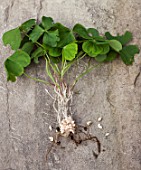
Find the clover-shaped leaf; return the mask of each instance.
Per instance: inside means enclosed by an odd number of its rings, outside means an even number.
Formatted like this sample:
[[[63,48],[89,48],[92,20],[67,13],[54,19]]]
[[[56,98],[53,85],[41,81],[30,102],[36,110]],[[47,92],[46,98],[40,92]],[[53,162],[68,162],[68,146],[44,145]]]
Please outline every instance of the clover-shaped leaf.
[[[37,65],[39,63],[38,58],[43,56],[47,53],[46,52],[42,47],[38,47],[31,55],[31,60],[32,58]]]
[[[108,44],[102,44],[98,46],[101,46],[103,49],[100,54],[107,54],[109,52],[110,48]]]
[[[98,55],[95,57],[96,62],[97,61],[100,62],[106,61],[105,60],[107,56],[108,55],[102,54]]]
[[[132,40],[132,33],[128,31],[126,31],[125,34],[124,34],[120,36],[121,35],[113,36],[108,32],[105,33],[105,36],[108,38],[106,39],[113,40],[113,39],[117,40],[123,45],[127,44],[128,42]]]
[[[106,59],[103,61],[108,61],[106,62],[111,61],[112,61],[117,57],[118,53],[114,51],[110,51],[107,55]]]
[[[118,52],[121,50],[122,50],[122,46],[120,42],[116,40],[109,40],[109,44],[112,48],[113,49]]]
[[[47,30],[49,30],[54,24],[54,22],[52,18],[50,17],[43,16],[42,19],[42,23],[41,23],[43,27]]]
[[[72,31],[68,28],[59,23],[56,23],[54,27],[54,28],[58,29],[59,33],[59,36],[60,40],[57,45],[58,47],[62,47],[66,46],[66,45],[71,43],[75,41],[75,38]]]
[[[20,30],[24,32],[26,32],[30,31],[33,27],[34,25],[35,27],[36,21],[35,19],[31,19],[25,22],[20,26]]]
[[[15,28],[17,29],[13,29],[4,33],[2,38],[3,40],[4,45],[10,44],[12,50],[17,50],[20,46],[22,38],[21,40],[21,34],[19,28]]]
[[[73,27],[73,31],[79,35],[81,37],[85,39],[91,40],[92,39],[95,37],[98,37],[99,36],[99,32],[94,28],[90,28],[86,29],[83,25],[79,24],[77,24]]]
[[[49,47],[49,55],[53,57],[57,57],[61,55],[62,53],[62,49],[61,48],[57,48]]]
[[[30,55],[31,51],[33,50],[34,44],[35,43],[30,42],[26,42],[22,47],[21,49]]]
[[[92,57],[96,57],[97,55],[102,53],[103,49],[102,46],[97,45],[95,42],[91,41],[87,41],[83,43],[82,47],[83,51],[87,53],[88,55]]]
[[[62,56],[65,60],[69,60],[70,61],[74,59],[77,53],[78,49],[78,47],[76,43],[73,43],[69,44],[64,47],[63,48],[62,52]]]
[[[98,37],[99,35],[99,33],[97,29],[93,28],[88,28],[87,31],[89,35],[90,36],[94,38],[94,37]]]
[[[44,33],[43,39],[43,43],[52,47],[56,47],[57,46],[57,42],[60,40],[59,35],[59,31],[57,30],[53,31],[48,31]]]
[[[135,45],[130,45],[123,47],[123,48],[120,52],[120,54],[121,58],[126,65],[131,65],[133,63],[134,59],[134,55],[139,53],[139,50],[137,46]]]
[[[86,28],[82,25],[81,24],[77,24],[73,27],[73,31],[79,35],[81,37],[85,39],[92,39],[92,37],[88,35],[90,34],[88,33]],[[90,29],[90,31],[91,31],[91,30]]]
[[[41,36],[44,32],[44,31],[40,26],[36,25],[35,27],[29,35],[29,39],[33,41],[31,42],[36,42]]]
[[[5,63],[5,67],[7,74],[7,80],[15,81],[17,76],[21,76],[24,72],[24,67],[27,67],[30,63],[31,60],[29,55],[25,52],[21,50],[16,51],[13,55],[12,55],[6,59]]]

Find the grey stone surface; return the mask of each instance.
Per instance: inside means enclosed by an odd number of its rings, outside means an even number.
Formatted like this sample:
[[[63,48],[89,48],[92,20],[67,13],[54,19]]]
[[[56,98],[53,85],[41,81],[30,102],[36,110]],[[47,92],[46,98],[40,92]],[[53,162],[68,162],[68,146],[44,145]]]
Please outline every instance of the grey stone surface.
[[[74,102],[73,109],[78,119],[84,123],[88,120],[95,122],[91,128],[91,133],[95,134],[100,140],[102,144],[102,148],[105,149],[96,160],[93,158],[92,151],[95,148],[90,141],[87,145],[83,144],[77,148],[71,141],[66,142],[67,146],[64,150],[59,148],[55,150],[50,154],[48,162],[45,161],[46,150],[50,145],[48,138],[49,134],[48,125],[55,123],[55,114],[52,107],[52,102],[45,92],[45,86],[39,83],[36,83],[24,77],[18,78],[16,83],[6,82],[6,75],[3,67],[3,63],[6,57],[13,52],[7,47],[3,47],[1,39],[0,42],[0,130],[0,170],[141,170],[141,78],[140,73],[141,63],[140,54],[136,57],[134,65],[130,67],[125,66],[121,61],[117,60],[93,71],[92,73],[84,77],[78,84],[75,90],[80,90],[80,94],[74,96]],[[53,17],[55,21],[59,21],[67,26],[71,27],[78,22],[83,24],[88,27],[92,26],[98,28],[101,32],[110,31],[113,33],[122,33],[126,30],[132,31],[134,36],[133,42],[141,45],[141,1],[139,0],[87,0],[26,0],[0,0],[0,37],[6,31],[15,27],[29,18],[36,18],[40,20],[41,16],[45,15]],[[37,67],[32,67],[27,71],[32,75],[44,77],[44,63]],[[97,118],[100,116],[104,117],[102,122],[104,130],[97,129]],[[108,132],[110,133],[109,137],[105,138],[104,134]]]

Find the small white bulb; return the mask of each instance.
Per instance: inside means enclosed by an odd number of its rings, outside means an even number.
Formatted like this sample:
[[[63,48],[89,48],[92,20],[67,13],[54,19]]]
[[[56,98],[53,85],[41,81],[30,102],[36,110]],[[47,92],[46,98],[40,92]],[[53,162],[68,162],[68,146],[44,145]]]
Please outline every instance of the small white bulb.
[[[89,127],[92,123],[92,121],[89,121],[86,123]]]
[[[53,137],[49,137],[49,139],[52,143],[54,141]]]
[[[98,120],[98,122],[102,121],[102,117],[99,117]]]
[[[98,128],[101,129],[103,129],[103,126],[100,124],[98,124]]]
[[[105,135],[105,137],[108,137],[110,134],[108,131]]]
[[[52,131],[52,127],[53,126],[49,125],[49,130]]]

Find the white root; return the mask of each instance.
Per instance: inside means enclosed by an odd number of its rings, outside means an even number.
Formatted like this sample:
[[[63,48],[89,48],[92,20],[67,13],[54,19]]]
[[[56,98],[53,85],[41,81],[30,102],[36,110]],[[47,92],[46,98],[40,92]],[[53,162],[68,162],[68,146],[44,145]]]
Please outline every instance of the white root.
[[[75,123],[71,116],[68,116],[67,119],[63,119],[60,124],[60,130],[61,134],[65,136],[69,136],[69,135],[71,131],[74,135],[75,131]]]
[[[54,101],[53,103],[53,107],[55,111],[57,114],[57,121],[59,125],[60,129],[60,133],[64,136],[68,136],[71,133],[75,133],[75,123],[71,115],[73,114],[70,111],[70,105],[72,101],[73,92],[72,91],[65,83],[60,83],[62,84],[58,87],[57,85],[55,86],[54,87],[55,96],[53,97],[46,89],[46,91],[49,95]],[[58,84],[57,82],[56,84]]]
[[[50,93],[47,88],[46,90],[45,88],[45,90],[49,96],[53,99],[55,98],[50,94]]]

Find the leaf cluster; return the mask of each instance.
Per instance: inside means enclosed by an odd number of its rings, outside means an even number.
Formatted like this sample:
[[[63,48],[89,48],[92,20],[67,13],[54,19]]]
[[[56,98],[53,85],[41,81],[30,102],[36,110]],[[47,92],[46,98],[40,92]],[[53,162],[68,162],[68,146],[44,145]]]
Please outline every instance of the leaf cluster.
[[[24,72],[24,68],[30,65],[32,61],[38,64],[41,57],[45,58],[46,62],[47,62],[46,67],[49,76],[52,78],[49,69],[50,65],[54,71],[63,76],[71,66],[73,62],[80,58],[85,54],[89,57],[94,59],[98,62],[110,62],[120,56],[121,60],[127,65],[131,65],[134,61],[135,54],[139,53],[139,48],[135,45],[127,45],[132,40],[132,36],[131,32],[127,31],[122,35],[113,36],[107,31],[104,36],[101,36],[98,31],[94,28],[86,28],[80,24],[76,24],[71,30],[60,23],[55,23],[51,17],[47,17],[43,16],[41,23],[38,24],[35,19],[31,19],[25,22],[18,27],[9,31],[5,32],[2,37],[4,45],[9,44],[14,52],[12,55],[5,60],[5,67],[7,74],[7,80],[14,82],[18,76],[21,76]],[[58,67],[59,63],[63,64],[61,68]]]

